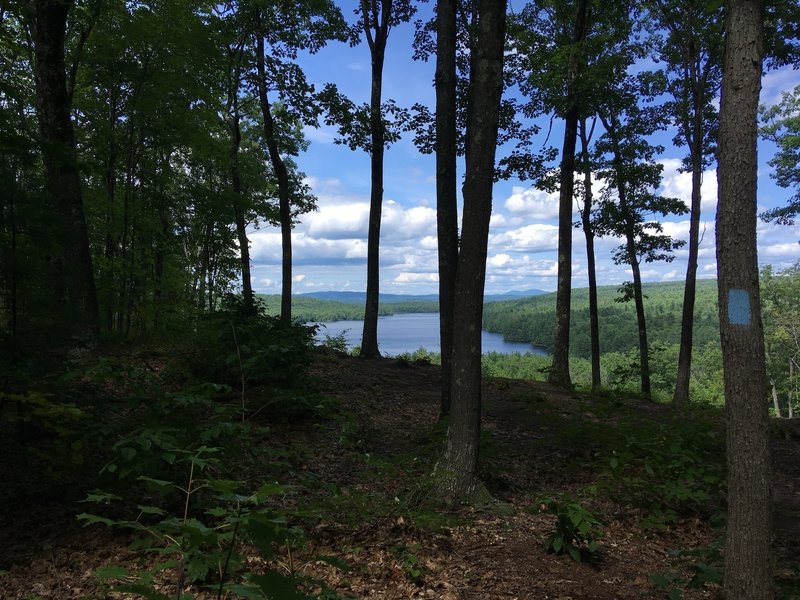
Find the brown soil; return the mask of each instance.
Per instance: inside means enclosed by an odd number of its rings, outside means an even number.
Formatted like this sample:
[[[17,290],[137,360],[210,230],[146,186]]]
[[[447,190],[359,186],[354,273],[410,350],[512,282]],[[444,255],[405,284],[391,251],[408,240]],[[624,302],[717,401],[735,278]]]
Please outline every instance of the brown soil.
[[[306,521],[308,545],[291,559],[296,569],[325,582],[344,597],[394,599],[430,598],[446,600],[604,600],[666,597],[651,581],[651,575],[687,571],[687,561],[676,559],[672,551],[709,547],[718,535],[702,518],[685,518],[655,532],[641,528],[641,512],[585,493],[585,487],[593,482],[592,448],[579,447],[554,435],[553,418],[595,418],[585,397],[540,382],[492,380],[485,384],[483,480],[497,502],[478,508],[466,506],[433,517],[422,509],[426,504],[426,486],[421,485],[437,452],[434,431],[438,413],[438,368],[429,365],[390,360],[366,360],[321,353],[312,370],[327,396],[337,397],[351,418],[272,427],[266,443],[298,449],[281,483],[297,485],[298,493],[287,500],[294,509],[336,500],[327,520]],[[0,600],[120,598],[121,594],[106,595],[92,571],[102,565],[138,566],[148,560],[127,548],[128,537],[103,527],[78,527],[74,515],[86,507],[75,502],[85,491],[60,494],[60,486],[75,486],[28,471],[23,465],[5,465],[0,497]],[[775,440],[776,555],[779,578],[797,578],[797,557],[800,553],[800,439],[782,428]],[[603,522],[603,535],[597,557],[581,563],[545,552],[544,542],[554,526],[554,516],[537,512],[537,498],[571,489]],[[645,418],[668,420],[670,408],[632,399],[625,405]],[[684,599],[719,598],[717,585],[685,590]],[[322,554],[346,560],[353,567],[346,572],[312,559]],[[331,485],[314,489],[303,484],[311,478]],[[216,598],[216,594],[188,589],[200,599]],[[259,558],[253,553],[250,566],[257,569]]]

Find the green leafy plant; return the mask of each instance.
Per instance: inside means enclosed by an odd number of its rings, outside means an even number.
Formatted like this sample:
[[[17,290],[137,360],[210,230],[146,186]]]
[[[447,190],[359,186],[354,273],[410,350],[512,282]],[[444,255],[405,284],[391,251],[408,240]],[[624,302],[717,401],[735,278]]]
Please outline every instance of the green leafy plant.
[[[332,350],[346,354],[349,350],[349,345],[347,339],[347,334],[350,330],[347,329],[333,336],[325,334],[322,344],[323,346]]]
[[[117,567],[107,567],[97,572],[99,579],[106,581],[121,581],[112,591],[134,593],[149,599],[169,598],[156,589],[155,582],[171,569],[175,574],[175,598],[181,598],[185,582],[205,583],[216,590],[218,599],[225,593],[235,593],[248,598],[270,598],[291,599],[307,597],[297,591],[292,551],[303,543],[303,530],[290,526],[286,517],[265,507],[265,503],[270,497],[286,494],[286,489],[278,484],[266,483],[253,492],[244,494],[239,491],[240,482],[201,478],[202,474],[218,462],[219,448],[202,447],[193,453],[177,455],[175,461],[188,467],[187,481],[183,484],[142,476],[137,479],[149,490],[157,490],[167,499],[177,496],[180,500],[180,514],[172,515],[160,505],[137,505],[138,516],[133,520],[113,519],[84,512],[77,518],[87,524],[98,523],[117,528],[131,530],[142,535],[130,547],[162,557],[155,567],[136,573]],[[241,581],[231,581],[232,575],[241,571],[244,561],[240,551],[242,538],[249,540],[265,558],[275,561],[286,573],[274,571],[263,574],[244,573]],[[122,500],[119,496],[98,490],[87,497],[86,502],[106,504]],[[285,562],[275,559],[278,547],[285,549],[288,558]]]
[[[579,502],[567,495],[542,499],[538,504],[538,512],[555,515],[557,519],[555,530],[547,539],[545,544],[548,551],[558,554],[568,554],[575,562],[581,562],[585,555],[594,555],[599,549],[598,540],[602,537],[601,524],[600,520]]]
[[[688,425],[678,429],[672,428],[658,431],[642,426],[626,428],[623,437],[608,454],[603,455],[606,462],[606,473],[599,483],[599,489],[610,496],[651,511],[653,528],[659,529],[659,524],[666,524],[681,514],[710,514],[720,506],[724,490],[724,455],[721,450],[721,438],[714,430],[695,428],[690,430]]]
[[[399,558],[401,569],[411,581],[417,585],[422,585],[423,577],[425,573],[425,568],[422,564],[421,560],[416,553],[420,548],[419,544],[412,544],[398,543],[391,548],[392,553]]]

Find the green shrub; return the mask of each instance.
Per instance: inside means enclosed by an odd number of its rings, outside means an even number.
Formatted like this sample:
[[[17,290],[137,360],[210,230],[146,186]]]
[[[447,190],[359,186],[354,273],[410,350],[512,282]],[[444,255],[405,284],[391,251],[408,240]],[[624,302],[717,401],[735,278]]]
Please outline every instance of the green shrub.
[[[649,510],[652,517],[650,525],[656,528],[680,515],[697,514],[708,515],[717,511],[722,501],[725,487],[724,454],[721,435],[712,429],[691,425],[687,423],[670,427],[649,427],[640,423],[626,426],[619,441],[600,456],[605,471],[599,479],[598,490],[619,501]]]
[[[257,301],[254,311],[246,311],[239,296],[227,296],[223,302],[220,310],[204,316],[199,322],[196,330],[190,340],[185,359],[190,372],[204,381],[226,384],[238,389],[254,385],[266,385],[289,386],[301,381],[311,361],[315,327],[296,323],[284,323],[278,318],[266,314],[263,304]]]
[[[558,554],[568,554],[575,562],[580,562],[585,555],[594,555],[599,549],[598,540],[602,537],[601,524],[598,518],[576,500],[565,494],[558,497],[545,498],[539,502],[538,509],[540,513],[554,514],[557,518],[555,530],[547,539],[545,545],[548,551]]]

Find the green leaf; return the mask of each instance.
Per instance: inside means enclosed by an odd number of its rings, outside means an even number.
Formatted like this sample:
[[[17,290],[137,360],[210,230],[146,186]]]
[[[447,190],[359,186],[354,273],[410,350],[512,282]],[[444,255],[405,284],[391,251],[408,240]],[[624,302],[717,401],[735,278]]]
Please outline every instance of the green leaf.
[[[152,484],[157,487],[161,489],[173,488],[177,486],[172,482],[164,480],[157,479],[146,476],[138,476],[137,480]]]
[[[267,596],[258,588],[242,584],[228,584],[224,586],[224,590],[231,593],[248,600],[267,600]]]
[[[581,562],[581,555],[579,549],[569,543],[566,547],[566,549],[572,559],[576,562]]]
[[[129,574],[128,570],[122,567],[116,566],[102,566],[95,569],[94,573],[97,578],[104,582],[107,582],[111,580],[118,580],[126,578]]]
[[[85,521],[86,525],[101,523],[108,526],[112,526],[116,524],[116,522],[110,519],[96,515],[91,514],[87,513],[82,513],[77,516],[78,521]]]
[[[296,586],[296,582],[293,578],[287,577],[274,571],[270,571],[262,575],[251,575],[247,578],[257,585],[260,590],[271,600],[308,600],[307,596],[297,591]]]
[[[314,560],[327,563],[343,571],[349,571],[353,568],[348,562],[339,558],[335,556],[318,555],[314,557]]]
[[[285,538],[284,532],[279,532],[277,527],[274,524],[265,522],[259,519],[251,519],[245,523],[245,528],[251,540],[261,553],[264,558],[270,559],[274,555],[273,544],[282,543]]]
[[[167,513],[165,511],[157,507],[151,506],[138,505],[137,508],[144,514],[158,515],[161,516],[165,515]]]
[[[210,569],[210,564],[205,560],[205,556],[195,556],[190,559],[187,565],[187,574],[190,581],[200,581],[205,579]]]
[[[120,496],[110,493],[104,492],[101,490],[95,490],[87,496],[82,502],[98,502],[108,503],[113,500],[119,500],[122,498]]]
[[[136,449],[131,447],[123,447],[120,451],[121,456],[124,460],[129,461],[133,460],[137,453]]]

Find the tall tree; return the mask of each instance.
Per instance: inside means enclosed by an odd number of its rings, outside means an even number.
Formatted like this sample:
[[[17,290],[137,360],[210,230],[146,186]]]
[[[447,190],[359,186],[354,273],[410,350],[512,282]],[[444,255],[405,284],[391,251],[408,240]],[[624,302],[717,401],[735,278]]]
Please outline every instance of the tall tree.
[[[449,414],[451,393],[453,340],[454,328],[455,279],[458,257],[457,161],[457,76],[456,53],[457,31],[457,0],[437,0],[436,29],[436,165],[437,223],[438,245],[441,369],[441,385],[440,418]]]
[[[800,261],[788,268],[776,273],[770,265],[762,269],[761,280],[762,314],[764,322],[766,362],[776,417],[782,417],[781,399],[785,398],[787,418],[794,418],[794,406],[800,390],[800,307],[796,301],[800,296]]]
[[[463,189],[464,203],[461,240],[456,275],[454,317],[459,326],[454,330],[451,412],[445,454],[438,468],[440,472],[440,492],[444,500],[451,504],[469,497],[478,487],[477,473],[481,412],[481,329],[489,224],[491,213],[495,160],[503,85],[503,61],[506,24],[506,0],[477,0],[477,41],[472,50],[470,73],[470,101],[467,130],[466,173]]]
[[[249,313],[255,310],[254,295],[252,284],[249,241],[247,233],[247,221],[245,213],[240,160],[240,150],[242,141],[240,99],[240,88],[242,84],[242,73],[244,65],[244,40],[239,40],[233,43],[226,44],[227,70],[226,75],[226,96],[225,115],[230,137],[229,154],[232,204],[238,241],[241,266],[242,294],[245,311]]]
[[[580,166],[583,172],[581,219],[580,223],[584,234],[587,259],[588,290],[589,306],[591,362],[591,373],[592,389],[598,389],[601,385],[600,352],[599,319],[595,249],[595,225],[593,221],[593,193],[592,170],[593,165],[590,155],[590,143],[596,119],[588,126],[586,117],[582,117],[579,122],[579,138],[581,143]]]
[[[687,147],[688,155],[684,160],[684,168],[691,173],[690,222],[687,265],[682,312],[680,345],[676,383],[673,398],[674,405],[678,408],[688,404],[693,342],[693,333],[697,270],[700,239],[701,191],[703,172],[713,158],[717,116],[713,102],[720,88],[723,33],[722,5],[701,0],[655,0],[649,7],[659,38],[658,55],[666,67],[667,87],[672,98],[667,104],[670,116],[679,131],[674,139],[675,145]]]
[[[371,185],[367,251],[367,278],[365,310],[360,355],[366,357],[380,356],[378,345],[377,328],[379,304],[380,270],[379,262],[381,215],[383,202],[384,156],[386,141],[386,134],[382,108],[382,95],[383,73],[387,40],[392,27],[409,19],[415,10],[408,0],[360,0],[360,15],[361,27],[366,38],[371,58],[371,85],[369,115],[371,170]]]
[[[730,599],[765,600],[773,598],[771,554],[772,530],[772,487],[767,404],[767,383],[760,302],[756,228],[757,184],[757,115],[761,83],[763,50],[763,5],[759,0],[729,0],[726,4],[725,39],[720,115],[718,175],[718,204],[716,233],[721,344],[723,359],[727,420],[728,515],[725,555],[725,594]]]
[[[772,176],[782,188],[795,188],[796,192],[790,199],[787,205],[766,211],[760,216],[765,220],[774,220],[780,224],[792,225],[800,211],[800,145],[798,141],[800,137],[800,86],[796,86],[793,91],[783,93],[780,103],[763,109],[761,117],[764,123],[760,131],[761,135],[778,146],[778,151],[768,163],[775,169]]]
[[[574,24],[565,83],[566,93],[566,102],[564,120],[565,127],[560,168],[559,205],[558,267],[556,301],[556,322],[552,365],[548,377],[549,381],[562,385],[572,385],[569,369],[569,349],[572,277],[572,216],[574,187],[575,157],[578,123],[581,111],[580,102],[580,84],[579,80],[585,59],[582,44],[586,38],[589,27],[591,0],[577,0],[575,7]]]
[[[314,86],[308,83],[302,70],[296,60],[301,50],[314,53],[333,39],[345,41],[350,33],[338,8],[329,0],[312,3],[294,1],[286,3],[255,3],[252,8],[256,23],[255,42],[256,91],[261,109],[264,134],[269,157],[277,183],[279,203],[279,219],[282,243],[282,268],[281,321],[291,322],[292,262],[292,230],[294,213],[293,204],[298,198],[299,194],[290,175],[285,154],[297,153],[297,148],[293,149],[282,143],[281,133],[276,114],[279,110],[287,110],[294,120],[307,125],[315,125],[320,112]],[[269,93],[275,91],[281,102],[270,101]]]
[[[32,4],[32,28],[34,51],[33,67],[36,87],[36,106],[47,187],[54,211],[61,223],[61,254],[58,267],[53,275],[57,290],[64,307],[64,324],[70,324],[76,334],[95,330],[98,322],[97,297],[77,159],[72,121],[70,116],[76,66],[70,69],[70,77],[68,81],[65,57],[65,42],[68,18],[73,5],[72,0],[35,0]]]
[[[286,323],[291,322],[292,308],[292,248],[291,197],[290,182],[287,168],[279,147],[275,122],[268,94],[267,75],[265,65],[265,46],[263,33],[259,32],[256,36],[256,47],[257,91],[262,115],[265,138],[269,157],[277,183],[279,204],[279,220],[281,233],[282,261],[282,278],[280,319]]]
[[[612,113],[602,108],[599,115],[606,132],[598,144],[598,153],[607,152],[606,167],[600,174],[607,182],[599,209],[597,222],[600,232],[621,237],[623,242],[613,257],[616,263],[630,265],[633,281],[621,287],[623,301],[633,300],[636,308],[639,344],[641,391],[645,394],[651,393],[649,362],[649,353],[640,262],[664,261],[671,262],[674,258],[672,251],[685,243],[681,240],[675,240],[664,234],[662,224],[651,216],[686,213],[687,208],[681,200],[657,196],[654,191],[660,184],[662,166],[653,161],[657,148],[649,144],[645,138],[656,116],[642,111],[635,103],[636,93],[627,98],[634,101],[621,111],[618,105]],[[624,124],[620,119],[623,111],[627,116]]]

